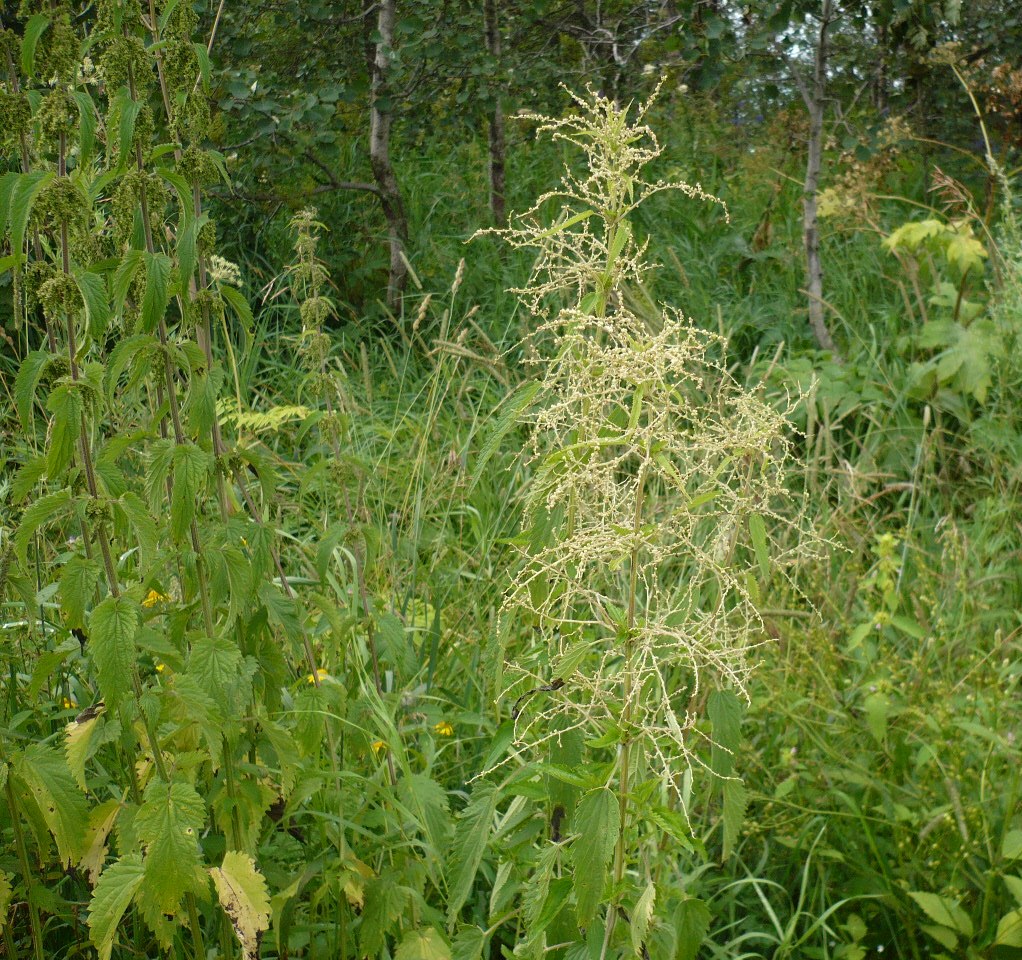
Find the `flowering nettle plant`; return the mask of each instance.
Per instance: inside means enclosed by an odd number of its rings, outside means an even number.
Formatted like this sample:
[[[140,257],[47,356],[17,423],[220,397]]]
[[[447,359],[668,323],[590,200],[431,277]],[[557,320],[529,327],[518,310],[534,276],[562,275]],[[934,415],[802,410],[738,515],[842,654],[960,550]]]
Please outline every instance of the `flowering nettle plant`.
[[[662,153],[654,133],[641,123],[653,99],[630,122],[627,110],[591,91],[588,99],[574,97],[577,113],[559,121],[537,116],[540,131],[583,149],[588,163],[584,176],[567,170],[561,184],[497,234],[512,245],[538,250],[531,285],[517,292],[536,322],[524,346],[539,379],[529,390],[532,478],[519,569],[503,599],[504,628],[530,622],[541,641],[513,657],[504,670],[520,746],[549,742],[555,755],[566,734],[575,729],[590,737],[592,763],[576,768],[595,782],[576,807],[574,831],[614,860],[614,883],[595,895],[576,888],[580,925],[586,923],[598,898],[608,897],[603,956],[626,892],[622,887],[636,843],[663,836],[663,825],[649,816],[653,795],[687,813],[688,792],[696,765],[720,775],[725,789],[726,847],[732,841],[744,806],[740,782],[731,775],[741,704],[762,632],[758,610],[771,578],[784,576],[807,550],[800,510],[793,513],[782,475],[789,455],[785,417],[729,376],[721,337],[701,331],[678,310],[664,305],[656,317],[641,317],[629,307],[626,290],[644,278],[646,244],[633,236],[632,214],[651,195],[669,190],[724,206],[696,184],[643,179],[643,169]],[[615,760],[598,767],[599,752],[616,747]],[[561,205],[551,226],[541,216],[554,203]]]

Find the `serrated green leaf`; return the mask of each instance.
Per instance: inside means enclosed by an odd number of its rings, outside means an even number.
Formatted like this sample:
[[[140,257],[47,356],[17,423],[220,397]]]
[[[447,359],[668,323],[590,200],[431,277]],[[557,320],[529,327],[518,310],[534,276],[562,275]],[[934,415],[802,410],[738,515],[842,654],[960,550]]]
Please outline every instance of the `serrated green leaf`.
[[[90,335],[95,339],[102,337],[105,332],[110,316],[110,308],[105,278],[95,273],[83,270],[75,270],[74,279],[83,299],[87,324]]]
[[[708,907],[703,901],[696,898],[688,897],[679,904],[675,912],[675,926],[677,934],[677,950],[675,960],[694,960],[709,929],[711,916]]]
[[[748,516],[749,529],[761,578],[766,583],[770,576],[770,560],[765,523],[761,514],[753,513]]]
[[[402,940],[395,954],[395,960],[451,960],[451,951],[444,939],[434,927],[427,927],[422,929],[409,932]]]
[[[122,918],[144,878],[142,859],[138,854],[128,854],[104,870],[96,886],[90,905],[88,923],[90,930],[90,938],[98,953],[99,960],[110,960],[113,947]]]
[[[158,541],[158,535],[156,523],[150,515],[146,506],[138,495],[132,491],[126,491],[112,505],[115,513],[122,515],[123,519],[130,527],[139,549],[139,567],[143,573],[148,572],[155,560]]]
[[[730,857],[733,851],[744,820],[747,802],[746,790],[742,781],[734,778],[730,778],[723,781],[723,850],[722,855],[725,860]]]
[[[75,453],[75,446],[81,435],[83,404],[80,390],[76,385],[69,383],[60,383],[51,391],[46,403],[46,407],[52,415],[50,431],[50,444],[47,454],[47,476],[52,480],[57,481],[61,479],[61,474],[72,460]]]
[[[173,489],[170,516],[170,526],[172,537],[179,542],[186,536],[207,483],[211,459],[209,454],[193,443],[185,442],[175,446],[172,453],[173,471]]]
[[[39,456],[28,460],[19,467],[10,488],[10,501],[15,504],[19,503],[32,492],[45,475],[46,469],[46,456]]]
[[[739,699],[731,690],[714,690],[709,694],[707,710],[711,725],[712,746],[711,751],[711,770],[720,777],[730,776],[734,766],[734,759],[740,743],[740,729],[743,709]]]
[[[30,431],[33,421],[32,410],[39,383],[52,359],[51,354],[44,350],[39,350],[28,353],[19,367],[14,386],[14,397],[21,424],[26,431]]]
[[[62,489],[38,499],[25,510],[15,535],[14,542],[16,554],[23,564],[26,560],[28,546],[37,530],[45,523],[67,512],[74,503],[72,493],[69,489]]]
[[[120,314],[123,309],[136,274],[143,261],[144,254],[142,250],[132,248],[125,253],[114,274],[112,285],[113,299],[113,306],[116,313]]]
[[[100,563],[96,560],[75,555],[65,564],[61,574],[58,593],[66,626],[81,628],[85,626],[85,610],[93,598],[101,571]]]
[[[54,178],[53,171],[40,172],[36,171],[20,175],[11,195],[10,216],[11,252],[20,259],[22,256],[26,232],[32,208],[42,188]]]
[[[637,901],[635,906],[630,915],[630,932],[633,949],[637,956],[641,956],[647,937],[652,919],[656,896],[656,890],[653,883],[649,882]]]
[[[37,13],[29,19],[25,26],[21,49],[21,68],[26,77],[34,77],[34,65],[36,48],[39,40],[50,24],[49,18],[43,13]]]
[[[949,950],[955,950],[958,945],[958,936],[954,931],[946,927],[928,924],[921,924],[920,928],[944,947]]]
[[[228,851],[220,868],[214,868],[210,870],[221,905],[227,914],[241,946],[244,960],[258,960],[260,935],[269,927],[270,903],[265,879],[258,871],[252,858],[245,854],[235,851]]]
[[[408,890],[397,884],[393,873],[386,872],[365,885],[365,903],[358,931],[360,955],[370,957],[378,957],[385,943],[386,935],[391,932],[397,920],[403,915],[408,899]]]
[[[398,794],[405,806],[415,813],[423,828],[424,833],[439,858],[444,856],[452,828],[447,795],[443,787],[427,775],[422,773],[412,773],[402,777],[398,784]]]
[[[528,408],[541,390],[542,385],[537,382],[529,382],[521,387],[504,401],[504,409],[491,428],[477,456],[470,482],[470,487],[474,487],[478,482],[486,465],[498,448],[507,434],[517,422],[522,413]]]
[[[484,780],[478,782],[473,789],[469,803],[458,816],[450,860],[446,869],[448,888],[448,919],[453,922],[468,898],[489,839],[498,796],[495,784]]]
[[[226,701],[237,682],[242,661],[242,653],[235,643],[224,637],[198,639],[193,645],[189,655],[188,666],[188,674],[196,679],[202,689],[216,702],[221,703]]]
[[[1014,829],[1006,832],[1003,838],[1002,843],[1001,855],[1006,860],[1014,860],[1022,858],[1022,830],[1018,829]]]
[[[973,925],[969,916],[953,899],[926,892],[910,892],[909,895],[922,909],[931,920],[940,925],[955,931],[969,938],[973,936]]]
[[[607,869],[614,852],[620,826],[619,800],[609,788],[602,787],[591,791],[583,796],[576,807],[573,819],[573,830],[575,837],[570,849],[570,856],[573,866],[573,887],[575,895],[577,917],[580,926],[587,926],[595,914],[597,907],[603,898]]]
[[[165,313],[169,300],[169,282],[172,264],[167,254],[146,252],[143,256],[146,280],[141,307],[140,319],[142,332],[150,333],[156,330]]]
[[[482,960],[482,955],[486,940],[486,932],[476,925],[462,925],[458,929],[452,944],[452,960]]]
[[[91,654],[96,667],[99,687],[108,706],[114,708],[131,692],[131,677],[135,669],[136,655],[135,640],[140,620],[140,610],[138,604],[127,596],[107,597],[95,607],[89,619],[89,633]]]
[[[156,931],[162,918],[176,915],[182,898],[186,893],[199,894],[205,890],[208,880],[200,865],[199,837],[206,821],[205,804],[190,784],[180,781],[169,783],[155,779],[146,789],[143,802],[136,813],[133,823],[138,839],[145,851],[145,882],[140,899],[147,921]]]
[[[217,287],[220,294],[235,314],[246,334],[250,333],[253,325],[253,315],[247,299],[240,291],[233,287],[224,284]]]
[[[92,158],[95,142],[95,136],[97,124],[95,107],[89,94],[81,90],[77,90],[72,93],[79,109],[79,165],[87,168]]]

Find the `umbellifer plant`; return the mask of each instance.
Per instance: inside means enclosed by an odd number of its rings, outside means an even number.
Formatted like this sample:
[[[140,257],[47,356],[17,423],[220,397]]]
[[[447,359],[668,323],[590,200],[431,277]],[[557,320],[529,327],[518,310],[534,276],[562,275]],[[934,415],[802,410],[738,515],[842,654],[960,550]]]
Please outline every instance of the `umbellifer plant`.
[[[689,807],[697,774],[722,791],[723,850],[728,854],[744,813],[744,788],[733,772],[741,712],[756,648],[765,638],[758,610],[771,580],[790,579],[791,567],[813,544],[783,480],[789,453],[785,417],[728,375],[722,338],[699,329],[678,310],[665,305],[654,318],[630,310],[627,291],[644,277],[646,244],[634,238],[634,211],[653,194],[671,191],[724,206],[695,184],[644,179],[644,170],[662,151],[644,119],[652,99],[630,121],[627,109],[591,91],[564,120],[537,116],[540,131],[583,150],[588,164],[583,176],[567,171],[560,185],[497,234],[513,246],[538,250],[531,283],[517,293],[536,322],[524,349],[538,376],[516,402],[530,411],[532,473],[519,568],[504,598],[505,698],[512,707],[518,756],[535,747],[545,751],[547,780],[575,791],[550,813],[556,825],[524,901],[526,941],[518,951],[535,957],[574,940],[585,957],[693,956],[709,920],[704,904],[685,895],[655,852],[667,835],[692,849]],[[511,651],[510,632],[527,624],[537,641]],[[543,216],[554,207],[553,225]]]

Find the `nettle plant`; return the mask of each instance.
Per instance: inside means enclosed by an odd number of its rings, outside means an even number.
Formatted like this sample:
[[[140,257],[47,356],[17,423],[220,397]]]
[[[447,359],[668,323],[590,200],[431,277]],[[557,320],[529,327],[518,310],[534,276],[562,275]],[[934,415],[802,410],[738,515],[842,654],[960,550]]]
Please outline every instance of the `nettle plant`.
[[[122,923],[138,954],[159,948],[205,958],[210,933],[224,955],[255,956],[270,914],[267,886],[254,860],[268,810],[285,802],[295,784],[299,752],[290,731],[274,717],[297,660],[317,685],[320,677],[266,514],[274,480],[257,453],[225,437],[216,411],[225,375],[212,350],[214,333],[252,320],[233,267],[216,256],[216,227],[202,208],[202,187],[224,175],[221,158],[207,147],[209,66],[191,2],[111,0],[82,5],[25,1],[19,9],[20,31],[3,31],[2,138],[12,171],[0,178],[0,213],[11,249],[0,265],[12,273],[25,355],[13,391],[23,432],[16,446],[21,464],[6,493],[10,514],[21,516],[0,566],[0,589],[25,610],[24,643],[10,646],[0,750],[1,827],[17,854],[0,864],[0,917],[17,904],[3,930],[7,955],[15,958],[25,926],[36,960],[49,955],[50,916],[78,924],[78,903],[88,903],[88,933],[101,958],[110,957]],[[42,694],[52,696],[57,712],[40,709]]]
[[[687,893],[665,844],[696,850],[692,814],[697,779],[720,789],[724,856],[733,848],[746,803],[742,783],[735,774],[741,713],[756,649],[764,637],[758,612],[772,580],[782,581],[814,542],[782,480],[788,457],[785,417],[735,381],[727,372],[722,339],[698,329],[675,308],[664,306],[657,317],[640,317],[629,308],[628,288],[644,277],[646,244],[635,239],[635,211],[651,196],[668,190],[720,204],[695,184],[644,180],[643,171],[662,151],[652,130],[642,122],[652,100],[629,119],[628,110],[591,91],[564,120],[536,117],[540,130],[585,152],[585,174],[566,172],[561,184],[498,234],[513,246],[538,250],[532,283],[517,293],[536,321],[524,349],[538,376],[512,403],[532,422],[531,485],[526,504],[527,528],[517,541],[522,563],[504,598],[502,637],[510,652],[503,670],[504,699],[512,706],[517,761],[537,751],[551,792],[551,835],[538,854],[523,902],[524,938],[515,955],[693,957],[708,927],[708,907]],[[525,627],[537,639],[512,648],[511,632]],[[554,224],[544,226],[543,213],[555,207]]]

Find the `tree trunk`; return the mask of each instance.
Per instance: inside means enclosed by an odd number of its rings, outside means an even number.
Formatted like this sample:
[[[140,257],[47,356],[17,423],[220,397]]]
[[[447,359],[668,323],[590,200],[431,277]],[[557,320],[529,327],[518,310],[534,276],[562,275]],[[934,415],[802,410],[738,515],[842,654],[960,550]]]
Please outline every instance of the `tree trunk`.
[[[408,238],[408,226],[398,182],[391,162],[389,149],[392,115],[391,106],[387,99],[387,78],[393,41],[396,6],[396,0],[380,0],[377,9],[377,42],[370,46],[370,162],[387,222],[390,252],[390,267],[386,299],[388,307],[395,307],[407,282],[407,270],[404,253]],[[367,2],[366,14],[373,8]]]
[[[822,161],[827,59],[827,31],[834,19],[834,0],[823,0],[811,84],[800,83],[801,90],[809,115],[810,124],[804,196],[804,243],[806,258],[808,306],[810,324],[819,347],[839,357],[824,317],[823,274],[819,250],[819,237],[817,203],[817,194]]]
[[[502,83],[499,78],[493,90],[494,101],[489,123],[489,151],[490,203],[492,216],[495,224],[499,226],[503,225],[506,217],[505,192],[505,133],[502,97]],[[498,77],[502,79],[501,56],[501,41],[499,25],[497,0],[484,0],[484,18],[487,50],[496,62]]]

